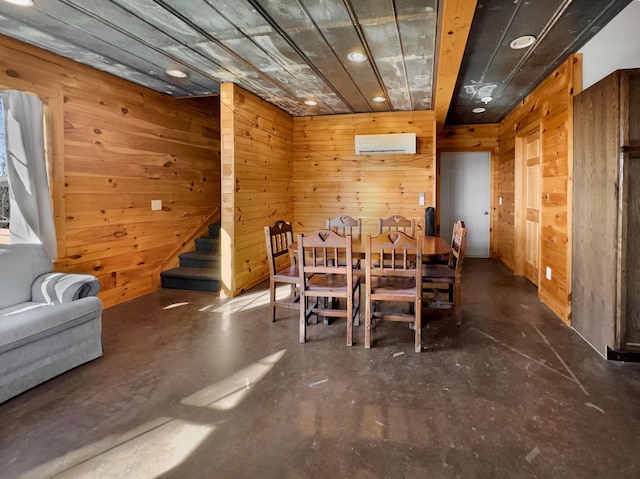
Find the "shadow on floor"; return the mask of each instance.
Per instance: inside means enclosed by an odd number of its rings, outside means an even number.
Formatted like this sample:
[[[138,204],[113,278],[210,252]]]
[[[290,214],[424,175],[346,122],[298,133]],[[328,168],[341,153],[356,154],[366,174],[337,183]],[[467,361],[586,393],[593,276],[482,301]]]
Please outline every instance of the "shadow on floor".
[[[451,311],[427,312],[423,340],[428,349],[419,355],[413,352],[413,332],[404,324],[380,323],[372,350],[363,349],[363,327],[356,328],[354,347],[345,347],[346,327],[343,321],[308,326],[308,343],[298,344],[298,314],[294,311],[279,311],[276,323],[268,322],[266,284],[234,299],[223,299],[210,294],[164,289],[104,311],[103,323],[105,355],[0,405],[0,475],[4,478],[24,477],[221,478],[382,478],[637,477],[640,466],[637,445],[640,441],[640,365],[605,361],[539,301],[534,286],[495,261],[469,259],[465,262],[462,327],[456,327]]]

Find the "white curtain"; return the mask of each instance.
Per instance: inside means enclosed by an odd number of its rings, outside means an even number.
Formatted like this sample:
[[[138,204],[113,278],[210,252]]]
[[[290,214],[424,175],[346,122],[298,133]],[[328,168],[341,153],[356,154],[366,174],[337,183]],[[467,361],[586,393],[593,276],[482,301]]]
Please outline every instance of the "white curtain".
[[[57,258],[57,246],[44,147],[43,118],[42,102],[37,96],[14,90],[1,90],[0,94],[4,111],[7,169],[10,194],[10,243],[42,243],[52,259]]]

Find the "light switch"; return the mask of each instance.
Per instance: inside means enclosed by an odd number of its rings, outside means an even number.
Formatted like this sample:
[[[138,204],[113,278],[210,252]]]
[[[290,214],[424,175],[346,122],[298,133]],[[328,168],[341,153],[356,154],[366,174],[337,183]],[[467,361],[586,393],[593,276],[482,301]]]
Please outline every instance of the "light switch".
[[[502,198],[500,195],[499,200],[499,205],[502,205]]]
[[[151,209],[154,210],[162,210],[162,200],[151,200]]]
[[[425,196],[424,192],[420,192],[419,197],[419,205],[424,206],[425,204]]]
[[[547,266],[546,269],[546,278],[547,280],[551,280],[552,278],[552,270],[551,268]]]

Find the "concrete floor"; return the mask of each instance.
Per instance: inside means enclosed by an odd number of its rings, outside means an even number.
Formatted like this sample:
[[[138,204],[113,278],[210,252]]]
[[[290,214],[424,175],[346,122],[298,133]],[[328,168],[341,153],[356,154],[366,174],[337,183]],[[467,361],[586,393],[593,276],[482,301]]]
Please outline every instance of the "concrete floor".
[[[0,405],[0,478],[302,478],[603,478],[640,477],[640,363],[607,362],[538,301],[535,288],[493,260],[465,261],[462,328],[455,327],[451,312],[428,313],[429,323],[422,335],[427,350],[417,355],[413,350],[413,333],[405,324],[381,323],[374,335],[374,348],[363,349],[364,327],[355,328],[355,346],[347,348],[345,321],[308,326],[309,343],[299,345],[297,312],[278,309],[279,318],[274,324],[268,321],[264,286],[229,301],[204,293],[162,290],[104,311],[104,357],[69,372]]]

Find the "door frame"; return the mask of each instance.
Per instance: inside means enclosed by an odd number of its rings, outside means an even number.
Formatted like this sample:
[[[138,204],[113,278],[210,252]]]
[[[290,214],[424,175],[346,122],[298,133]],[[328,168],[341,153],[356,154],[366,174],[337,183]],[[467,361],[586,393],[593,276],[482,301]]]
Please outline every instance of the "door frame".
[[[497,153],[497,148],[493,148],[463,147],[459,148],[451,147],[437,148],[436,159],[436,187],[435,191],[436,209],[436,236],[441,237],[441,220],[440,216],[441,204],[441,173],[442,153],[465,153],[474,152],[489,153],[490,159],[490,175],[489,180],[490,184],[489,227],[489,258],[497,258],[494,235],[494,223],[496,215],[494,215],[495,206],[494,201],[495,160]]]
[[[526,184],[526,138],[537,131],[539,138],[540,176],[539,181],[541,191],[542,189],[542,175],[543,153],[542,120],[534,122],[515,135],[515,159],[514,192],[514,275],[521,276],[525,275],[526,251],[526,200],[525,196]],[[541,267],[541,216],[542,204],[539,211],[538,232],[538,283],[535,288],[539,288]]]

